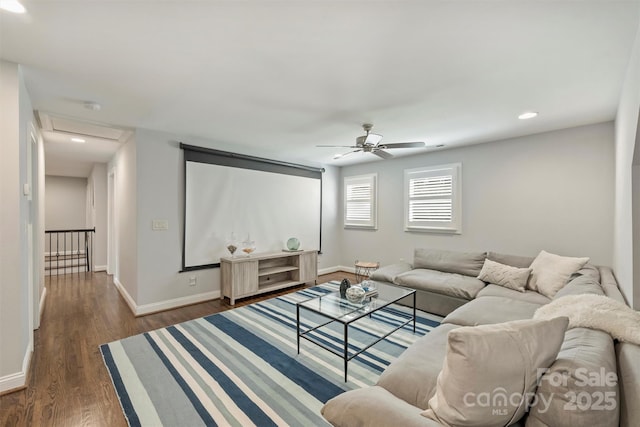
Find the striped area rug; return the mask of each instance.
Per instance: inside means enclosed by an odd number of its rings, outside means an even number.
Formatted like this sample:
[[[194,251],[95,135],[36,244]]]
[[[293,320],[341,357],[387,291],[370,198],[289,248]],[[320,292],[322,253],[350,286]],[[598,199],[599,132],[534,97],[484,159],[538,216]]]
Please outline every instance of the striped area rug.
[[[349,381],[344,383],[343,360],[305,340],[301,340],[301,354],[296,353],[296,302],[339,289],[339,283],[331,282],[294,293],[102,345],[101,351],[125,415],[130,426],[266,426],[277,425],[306,426],[327,425],[319,411],[327,400],[345,391],[373,384],[387,365],[417,339],[438,325],[440,317],[418,311],[417,328],[414,335],[411,324],[396,332],[349,362]],[[409,308],[394,306],[389,310],[355,322],[349,329],[349,340],[355,347],[375,341],[373,335],[388,330],[409,312]],[[342,326],[332,324],[321,329],[317,336],[328,345],[342,348]],[[319,324],[321,318],[301,309],[301,324],[304,329]]]

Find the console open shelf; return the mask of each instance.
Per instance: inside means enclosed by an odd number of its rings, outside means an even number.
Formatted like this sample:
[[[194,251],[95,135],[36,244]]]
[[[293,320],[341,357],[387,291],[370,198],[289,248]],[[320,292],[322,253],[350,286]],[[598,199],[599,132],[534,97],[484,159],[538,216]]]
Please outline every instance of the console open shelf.
[[[253,254],[249,257],[221,258],[221,270],[222,296],[229,298],[230,304],[234,305],[236,299],[255,295],[306,283],[315,282],[317,278],[317,251],[283,252],[277,252],[258,254]]]

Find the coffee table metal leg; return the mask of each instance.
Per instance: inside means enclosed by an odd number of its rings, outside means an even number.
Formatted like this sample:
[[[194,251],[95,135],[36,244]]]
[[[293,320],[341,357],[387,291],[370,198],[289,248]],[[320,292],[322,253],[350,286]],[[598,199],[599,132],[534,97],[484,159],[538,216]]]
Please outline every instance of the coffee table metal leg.
[[[416,330],[416,292],[414,292],[413,295],[413,331],[415,334]]]
[[[347,382],[347,377],[348,373],[347,369],[348,363],[348,324],[345,324],[344,327],[344,374],[345,382]]]

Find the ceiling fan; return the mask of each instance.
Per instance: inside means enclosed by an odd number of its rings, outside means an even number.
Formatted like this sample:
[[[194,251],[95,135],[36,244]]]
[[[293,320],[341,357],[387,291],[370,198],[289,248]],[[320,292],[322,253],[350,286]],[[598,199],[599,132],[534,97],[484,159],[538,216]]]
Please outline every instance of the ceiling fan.
[[[418,148],[425,147],[425,142],[409,142],[387,143],[381,143],[383,136],[371,132],[373,125],[368,123],[363,124],[363,128],[366,134],[356,138],[356,144],[347,146],[345,145],[317,145],[317,147],[333,147],[352,148],[353,150],[343,154],[337,154],[333,159],[337,159],[356,152],[364,152],[371,153],[385,159],[393,158],[393,155],[385,150],[397,148]]]

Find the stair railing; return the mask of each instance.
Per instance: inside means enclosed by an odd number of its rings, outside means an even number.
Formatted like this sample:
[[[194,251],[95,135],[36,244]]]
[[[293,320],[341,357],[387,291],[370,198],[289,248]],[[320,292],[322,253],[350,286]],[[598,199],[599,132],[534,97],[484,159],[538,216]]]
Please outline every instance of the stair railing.
[[[45,248],[49,248],[45,255],[45,271],[50,275],[66,274],[70,268],[71,273],[77,272],[78,274],[82,271],[88,272],[92,271],[91,264],[93,260],[93,243],[95,232],[95,227],[91,229],[46,230],[45,231]]]

